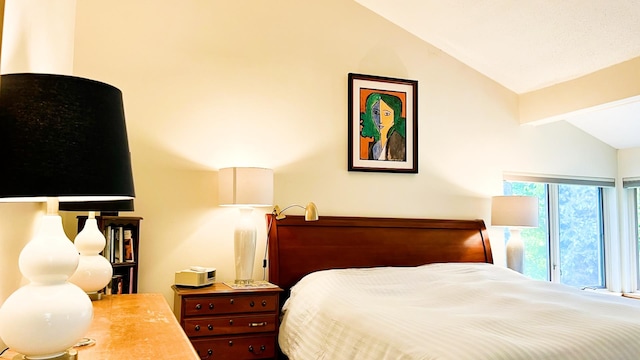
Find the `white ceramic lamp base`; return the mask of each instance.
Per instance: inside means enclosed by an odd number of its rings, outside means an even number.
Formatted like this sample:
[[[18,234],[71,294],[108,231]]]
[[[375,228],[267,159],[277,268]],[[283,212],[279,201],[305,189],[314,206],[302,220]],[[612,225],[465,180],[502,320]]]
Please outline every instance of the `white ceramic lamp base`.
[[[23,249],[19,258],[19,267],[22,274],[32,282],[20,288],[8,297],[0,308],[0,337],[11,349],[32,359],[47,359],[65,356],[66,351],[77,343],[88,331],[93,315],[92,303],[86,293],[77,286],[67,281],[78,265],[78,252],[64,233],[60,216],[47,214],[43,217],[39,228],[34,238]]]
[[[520,229],[510,229],[510,234],[511,234],[506,246],[507,267],[520,273],[523,273],[524,253],[524,244],[521,238]]]
[[[111,280],[113,274],[113,270],[109,261],[103,256],[99,254],[104,248],[107,241],[97,225],[97,221],[94,214],[91,212],[81,232],[76,237],[74,241],[75,246],[80,254],[78,268],[68,281],[75,284],[89,294],[95,294],[106,286]],[[94,297],[95,300],[100,297]]]
[[[239,221],[236,226],[234,236],[234,250],[235,260],[236,284],[249,284],[252,282],[256,245],[256,228],[251,216],[253,209],[249,208],[240,208],[241,215]]]

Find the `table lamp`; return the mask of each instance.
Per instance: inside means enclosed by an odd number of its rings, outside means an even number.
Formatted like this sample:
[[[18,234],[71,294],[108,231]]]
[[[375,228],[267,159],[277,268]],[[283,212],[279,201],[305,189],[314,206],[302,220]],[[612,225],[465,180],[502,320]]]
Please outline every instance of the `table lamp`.
[[[74,244],[79,253],[79,261],[77,269],[69,279],[71,283],[75,284],[85,291],[89,296],[91,300],[100,300],[102,296],[101,290],[110,283],[113,273],[113,269],[109,260],[104,256],[99,253],[104,250],[106,242],[106,238],[99,228],[95,214],[97,210],[102,215],[115,214],[117,217],[118,211],[134,211],[133,200],[129,200],[101,201],[71,202],[61,202],[59,208],[60,211],[88,211],[89,215],[85,221],[83,228],[77,235],[74,240]]]
[[[510,234],[506,247],[507,263],[507,267],[521,273],[523,272],[524,252],[524,244],[521,238],[520,232],[522,228],[538,226],[538,198],[530,196],[496,196],[492,198],[491,217],[491,222],[492,226],[503,226],[508,227]]]
[[[92,303],[86,293],[68,280],[78,266],[79,253],[64,233],[58,210],[59,201],[123,200],[134,198],[134,188],[121,91],[111,85],[79,77],[49,74],[21,73],[2,75],[0,82],[0,146],[3,174],[0,178],[0,201],[13,202],[24,201],[47,202],[47,213],[40,220],[38,230],[20,253],[19,262],[20,271],[30,282],[10,295],[0,307],[0,338],[22,358],[53,359],[73,359],[78,355],[72,348],[88,331],[93,315]]]
[[[272,206],[273,200],[273,169],[250,167],[233,167],[220,169],[219,174],[219,202],[221,206],[234,206],[240,208],[240,216],[234,231],[234,246],[236,285],[247,285],[252,283],[256,246],[256,226],[251,216],[254,207]]]

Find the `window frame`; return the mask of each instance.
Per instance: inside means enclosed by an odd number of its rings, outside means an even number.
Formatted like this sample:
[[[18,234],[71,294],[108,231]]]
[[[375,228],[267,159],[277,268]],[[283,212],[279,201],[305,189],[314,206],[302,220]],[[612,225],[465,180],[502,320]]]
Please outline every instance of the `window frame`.
[[[514,182],[532,182],[545,184],[547,197],[548,236],[547,240],[548,250],[548,281],[560,283],[561,279],[560,252],[559,208],[559,185],[575,185],[592,186],[598,188],[598,193],[600,213],[599,225],[602,251],[600,255],[600,261],[602,261],[601,273],[602,284],[595,286],[584,286],[593,289],[610,289],[610,285],[620,278],[621,271],[611,266],[616,262],[612,255],[616,253],[615,246],[611,241],[616,235],[615,227],[610,224],[616,224],[615,213],[616,200],[615,180],[604,178],[578,178],[521,174],[504,174],[503,181]],[[637,271],[633,272],[636,279],[640,279],[640,266],[636,260]],[[640,283],[636,282],[636,287],[640,288]]]
[[[619,268],[615,270],[619,271],[620,280],[620,284],[616,290],[624,293],[640,291],[640,267],[639,240],[638,225],[640,214],[638,210],[638,196],[640,196],[640,178],[623,178],[619,197],[621,204],[619,208],[621,218],[620,235]],[[629,254],[625,258],[623,254]]]
[[[628,202],[628,209],[627,213],[631,212],[631,216],[629,218],[632,220],[627,221],[629,238],[629,244],[631,257],[630,262],[634,267],[635,271],[631,272],[632,276],[629,282],[636,285],[632,292],[637,292],[640,288],[640,265],[639,242],[640,235],[638,231],[640,213],[638,210],[638,196],[640,196],[640,192],[637,187],[630,191],[626,191]]]

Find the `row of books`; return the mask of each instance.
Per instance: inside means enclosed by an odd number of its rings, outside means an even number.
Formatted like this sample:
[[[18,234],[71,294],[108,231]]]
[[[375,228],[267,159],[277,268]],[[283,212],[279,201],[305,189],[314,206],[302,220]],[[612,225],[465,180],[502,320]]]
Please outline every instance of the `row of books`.
[[[134,243],[132,237],[132,230],[124,228],[123,226],[114,226],[110,225],[105,228],[106,245],[103,254],[110,262],[115,263],[135,262],[134,249]]]

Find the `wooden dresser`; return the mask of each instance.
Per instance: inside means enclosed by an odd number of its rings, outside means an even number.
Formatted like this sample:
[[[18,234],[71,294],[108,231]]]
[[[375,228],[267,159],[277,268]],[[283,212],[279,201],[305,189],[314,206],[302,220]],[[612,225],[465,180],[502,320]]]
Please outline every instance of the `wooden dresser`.
[[[279,295],[282,289],[278,288],[266,288],[234,289],[221,283],[216,283],[210,286],[198,289],[172,286],[175,294],[174,305],[174,312],[180,324],[191,341],[201,359],[275,359],[277,352],[277,336],[279,321]]]
[[[102,300],[94,301],[94,317],[90,328],[86,336],[95,340],[95,345],[76,347],[78,360],[133,359],[149,359],[180,360],[199,359],[193,347],[176,320],[165,298],[160,294],[128,294],[124,295],[112,295],[104,296]],[[0,359],[12,359],[16,356],[20,357],[9,349]]]

